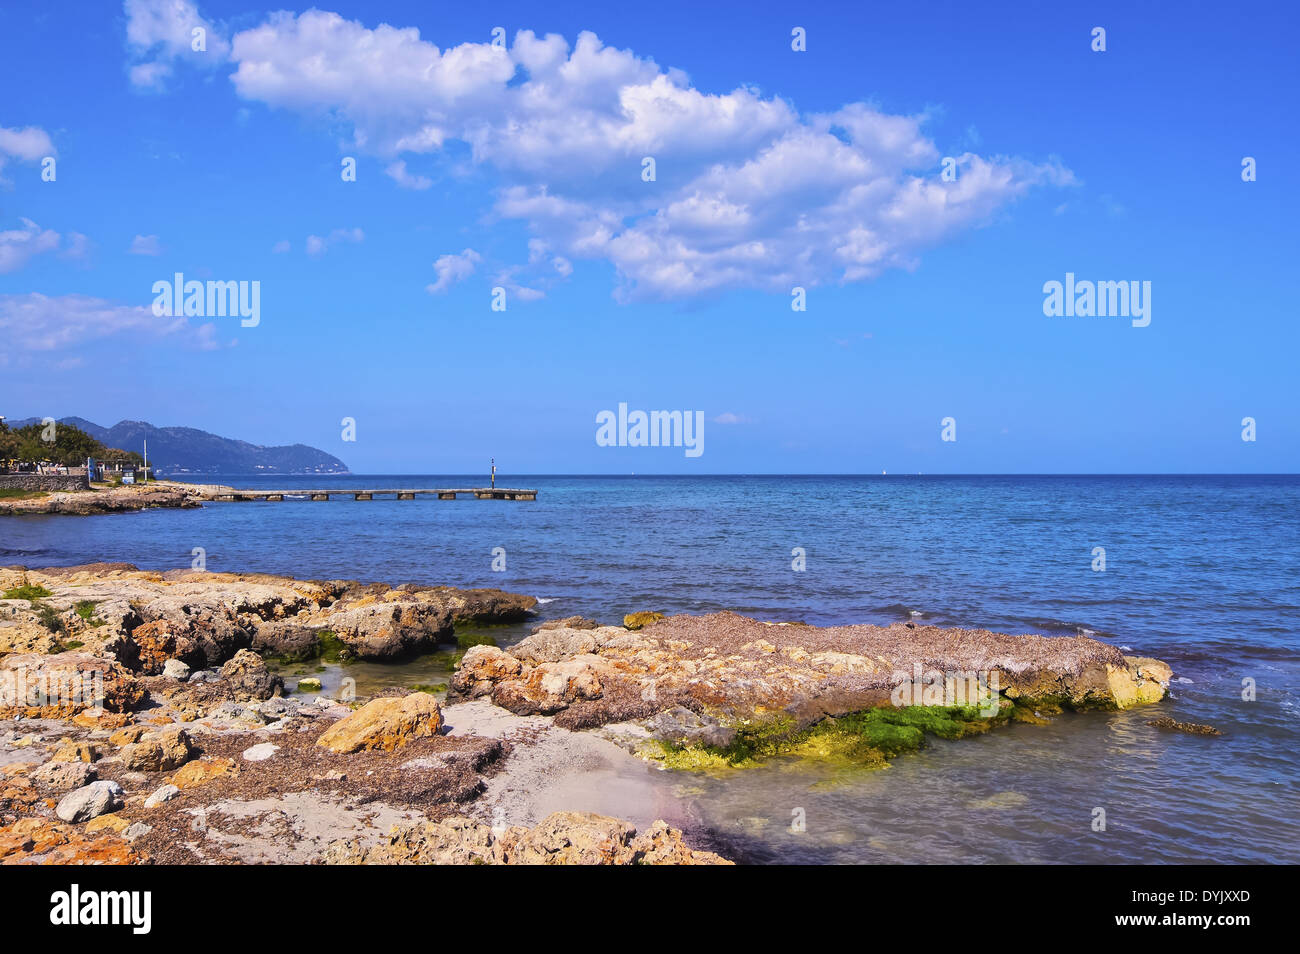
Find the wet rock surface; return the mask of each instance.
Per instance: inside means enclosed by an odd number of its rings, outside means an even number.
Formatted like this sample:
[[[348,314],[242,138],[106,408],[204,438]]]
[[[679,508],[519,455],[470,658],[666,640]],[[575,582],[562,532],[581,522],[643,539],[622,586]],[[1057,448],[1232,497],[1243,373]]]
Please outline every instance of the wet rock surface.
[[[923,674],[937,673],[940,688],[951,675],[981,676],[1004,700],[1045,701],[1072,708],[1125,708],[1162,699],[1172,673],[1167,664],[1129,655],[1098,641],[1082,637],[1014,636],[979,630],[945,629],[912,625],[821,627],[765,623],[729,612],[700,616],[677,616],[660,620],[632,619],[635,630],[617,627],[541,629],[507,650],[482,645],[468,651],[451,683],[451,699],[486,698],[518,715],[555,714],[557,724],[578,729],[637,719],[653,736],[679,744],[726,745],[727,725],[782,716],[800,725],[894,703],[897,688],[916,684],[919,705]]]

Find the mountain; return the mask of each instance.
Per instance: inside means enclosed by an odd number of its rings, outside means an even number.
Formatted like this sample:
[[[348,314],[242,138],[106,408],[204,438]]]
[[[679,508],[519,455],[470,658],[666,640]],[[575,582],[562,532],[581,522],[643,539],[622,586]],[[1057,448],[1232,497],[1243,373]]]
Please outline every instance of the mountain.
[[[82,430],[109,447],[141,453],[147,440],[149,463],[157,476],[205,475],[308,474],[347,474],[349,470],[343,461],[323,451],[301,444],[268,447],[218,436],[198,429],[181,427],[156,427],[146,422],[122,421],[108,428],[78,417],[64,417],[59,422]],[[39,417],[8,422],[13,429],[39,422]]]

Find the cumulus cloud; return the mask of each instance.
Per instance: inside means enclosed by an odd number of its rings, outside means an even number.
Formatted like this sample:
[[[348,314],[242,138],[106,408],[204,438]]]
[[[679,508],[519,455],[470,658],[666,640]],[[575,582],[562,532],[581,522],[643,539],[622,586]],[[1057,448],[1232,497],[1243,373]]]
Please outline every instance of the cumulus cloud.
[[[1060,163],[964,153],[956,159],[956,181],[940,179],[940,150],[924,132],[925,116],[894,115],[861,102],[824,113],[801,114],[784,100],[745,86],[718,94],[699,90],[680,72],[581,32],[571,46],[562,36],[520,31],[507,49],[482,42],[440,48],[412,28],[374,27],[315,9],[302,13],[280,12],[230,39],[233,87],[245,99],[322,118],[349,131],[356,149],[392,159],[388,174],[404,186],[409,178],[402,156],[437,153],[453,141],[467,146],[474,162],[493,168],[501,179],[493,210],[498,218],[523,220],[552,250],[554,272],[563,277],[576,259],[606,260],[616,267],[622,299],[682,299],[741,287],[786,292],[793,286],[869,280],[888,269],[914,267],[922,251],[982,223],[1035,186],[1069,184],[1073,177]],[[643,159],[655,159],[654,181],[642,179]]]
[[[446,291],[454,284],[471,276],[482,261],[481,256],[471,248],[467,248],[458,254],[448,254],[441,256],[432,264],[437,276],[437,281],[426,286],[426,291],[431,294],[438,294]]]
[[[0,173],[2,173],[7,162],[11,159],[27,162],[38,162],[47,156],[58,156],[49,135],[42,129],[34,126],[7,128],[0,125]]]
[[[141,235],[137,234],[134,238],[129,249],[129,254],[137,255],[158,256],[163,252],[157,235]]]
[[[401,187],[416,190],[425,190],[431,187],[433,181],[426,176],[412,174],[408,172],[406,163],[403,159],[392,162],[384,172]]]
[[[332,230],[327,236],[308,235],[305,244],[307,254],[313,256],[323,255],[328,249],[341,243],[361,243],[365,238],[363,230],[359,228],[341,228]],[[279,251],[281,246],[277,245],[275,250]],[[287,252],[287,242],[284,247]]]
[[[48,296],[37,293],[0,295],[0,337],[15,351],[50,352],[112,336],[124,335],[151,338],[175,338],[205,350],[215,347],[212,328],[191,325],[183,318],[153,316],[151,307],[126,305],[81,295]]]
[[[188,0],[124,0],[127,48],[135,61],[128,69],[129,80],[137,87],[158,89],[173,73],[173,64],[182,61],[195,66],[210,68],[226,61],[231,47],[219,26],[201,16],[196,5]],[[202,49],[194,49],[201,40]]]
[[[725,412],[710,418],[711,422],[720,425],[735,425],[749,423],[749,418],[743,415],[737,414],[733,412]]]
[[[273,246],[271,250],[273,254],[281,254],[288,253],[291,249],[291,243],[287,240],[280,240]]]
[[[21,218],[21,228],[0,231],[0,274],[16,271],[26,265],[33,257],[47,252],[58,251],[64,238],[56,231],[42,228],[31,219]],[[85,236],[72,232],[65,251],[76,256],[85,250]]]

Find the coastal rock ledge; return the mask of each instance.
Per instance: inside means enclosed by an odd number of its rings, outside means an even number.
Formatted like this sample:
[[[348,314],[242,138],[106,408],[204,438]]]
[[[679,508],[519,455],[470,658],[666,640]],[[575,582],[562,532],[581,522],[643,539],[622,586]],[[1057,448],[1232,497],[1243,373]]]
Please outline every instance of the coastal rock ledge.
[[[0,568],[0,597],[0,656],[10,653],[54,653],[83,646],[86,653],[116,661],[125,670],[143,675],[160,675],[173,659],[195,670],[220,667],[247,649],[264,656],[307,659],[329,652],[345,657],[388,660],[432,650],[438,642],[451,639],[457,622],[496,623],[526,619],[538,602],[533,597],[492,589],[461,589],[443,586],[365,584],[350,580],[302,581],[282,576],[179,570],[157,573],[122,563],[40,569]]]
[[[849,715],[869,757],[883,757],[916,747],[924,732],[954,739],[1014,718],[1032,722],[1065,709],[1121,709],[1162,700],[1172,675],[1169,665],[1157,660],[1131,656],[1093,638],[1003,634],[911,624],[822,627],[764,622],[726,612],[700,616],[672,616],[633,631],[623,627],[543,628],[507,650],[481,645],[469,650],[451,682],[450,699],[486,698],[518,715],[553,715],[557,724],[572,730],[617,724],[635,730],[624,734],[676,746],[703,747],[736,763],[757,754],[777,754],[790,748],[770,744],[775,736],[807,748],[810,727],[824,728]]]

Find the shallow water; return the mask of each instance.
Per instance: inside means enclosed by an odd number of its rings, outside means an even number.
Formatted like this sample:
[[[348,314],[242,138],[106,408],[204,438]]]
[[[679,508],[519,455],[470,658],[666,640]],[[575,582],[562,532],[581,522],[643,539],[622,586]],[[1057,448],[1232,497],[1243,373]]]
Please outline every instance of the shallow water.
[[[350,500],[210,504],[200,511],[161,511],[97,517],[25,517],[0,520],[0,563],[38,566],[118,559],[156,570],[190,565],[193,547],[205,548],[208,569],[500,587],[540,596],[545,618],[579,613],[613,623],[628,611],[704,612],[726,608],[762,618],[818,623],[889,622],[918,613],[928,622],[1017,632],[1094,633],[1100,639],[1171,662],[1179,681],[1158,714],[1217,725],[1226,734],[1217,740],[1159,731],[1145,724],[1158,710],[1063,716],[1047,727],[1017,726],[957,743],[938,742],[878,773],[780,763],[719,778],[683,776],[679,789],[689,808],[746,859],[798,861],[989,861],[1106,862],[1300,861],[1300,658],[1300,478],[1296,477],[513,477],[501,483],[542,489],[538,502]],[[242,487],[465,486],[473,477],[219,478]],[[448,657],[442,653],[397,667],[347,666],[362,692],[383,685],[446,682]],[[1093,547],[1106,548],[1106,572],[1093,572]],[[496,546],[506,548],[506,572],[490,569]],[[1242,680],[1255,679],[1257,700],[1242,702]],[[794,810],[804,809],[806,832],[790,831]],[[790,568],[795,547],[806,552],[806,571]],[[1095,808],[1106,809],[1106,831],[1093,831]],[[507,643],[528,630],[508,626],[497,635]]]

